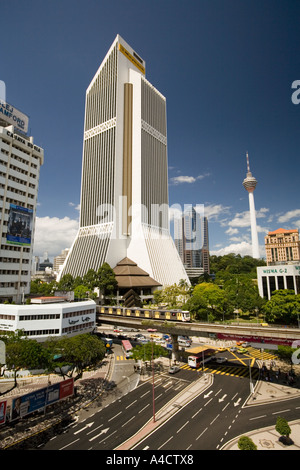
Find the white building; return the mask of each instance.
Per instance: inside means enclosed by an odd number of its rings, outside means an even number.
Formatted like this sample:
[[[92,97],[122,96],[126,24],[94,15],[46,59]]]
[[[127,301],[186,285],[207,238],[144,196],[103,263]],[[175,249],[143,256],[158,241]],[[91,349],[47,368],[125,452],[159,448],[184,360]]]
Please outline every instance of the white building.
[[[60,276],[69,273],[74,277],[83,275],[90,269],[97,270],[106,261],[113,269],[123,258],[129,258],[162,285],[172,284],[182,279],[189,281],[169,231],[168,203],[167,134],[166,99],[145,77],[145,62],[118,34],[86,92],[85,124],[84,133],[79,231],[69,253]]]
[[[42,148],[34,144],[33,137],[29,137],[25,134],[21,134],[17,126],[10,124],[13,112],[18,112],[10,106],[0,101],[0,221],[1,237],[0,260],[0,300],[8,299],[20,303],[23,295],[30,292],[30,279],[34,231],[40,168],[43,163],[44,153]]]
[[[93,300],[78,302],[62,302],[62,300],[56,297],[49,297],[37,303],[39,299],[35,299],[36,304],[32,305],[14,305],[0,304],[0,332],[4,334],[9,331],[24,330],[24,334],[30,338],[39,341],[44,341],[52,337],[74,336],[74,335],[92,332],[96,325],[96,304]]]
[[[294,290],[295,294],[300,294],[300,265],[276,265],[274,266],[269,266],[257,267],[257,275],[258,285],[260,296],[265,298],[269,300],[274,290],[278,290],[289,289]]]

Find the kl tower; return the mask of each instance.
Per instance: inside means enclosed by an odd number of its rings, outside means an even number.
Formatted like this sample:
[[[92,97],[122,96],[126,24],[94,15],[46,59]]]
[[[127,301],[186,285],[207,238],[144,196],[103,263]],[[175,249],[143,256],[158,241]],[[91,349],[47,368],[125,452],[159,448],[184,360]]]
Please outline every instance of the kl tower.
[[[256,221],[256,217],[253,192],[256,187],[257,182],[256,178],[252,176],[250,169],[248,153],[246,154],[247,162],[247,175],[243,182],[244,188],[248,191],[249,195],[249,201],[250,219],[251,225],[252,247],[252,254],[253,258],[260,258],[259,253],[259,248],[257,230]]]

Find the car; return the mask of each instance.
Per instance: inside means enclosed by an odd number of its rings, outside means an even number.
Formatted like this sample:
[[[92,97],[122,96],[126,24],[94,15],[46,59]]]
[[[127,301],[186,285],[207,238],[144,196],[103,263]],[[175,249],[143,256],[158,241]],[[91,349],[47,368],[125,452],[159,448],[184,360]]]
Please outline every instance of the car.
[[[243,348],[239,348],[237,352],[241,354],[243,354],[248,352],[247,349],[242,347]]]
[[[173,374],[179,372],[180,368],[179,366],[171,366],[169,369],[169,374]]]
[[[242,344],[242,348],[246,348],[250,346],[250,343],[249,342],[245,342],[243,343]]]
[[[233,346],[231,347],[230,347],[229,351],[232,352],[237,352],[238,348],[234,346]]]
[[[223,352],[227,350],[227,348],[222,347],[218,348],[218,350],[219,352]]]
[[[227,362],[227,358],[225,357],[217,357],[216,362],[218,363],[222,363]]]
[[[148,328],[147,331],[150,332],[155,332],[158,330],[154,328]]]

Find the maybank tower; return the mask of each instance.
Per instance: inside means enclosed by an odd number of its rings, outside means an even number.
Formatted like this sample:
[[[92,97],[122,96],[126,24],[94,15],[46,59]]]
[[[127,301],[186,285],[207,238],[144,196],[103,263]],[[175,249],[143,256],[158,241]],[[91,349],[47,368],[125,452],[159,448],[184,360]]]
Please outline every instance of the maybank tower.
[[[59,276],[69,273],[74,277],[82,276],[90,269],[98,270],[105,261],[113,268],[124,258],[131,260],[163,286],[174,284],[183,279],[189,282],[188,278],[169,231],[168,178],[166,98],[145,79],[145,61],[118,35],[112,45],[86,91],[86,95],[79,230]]]

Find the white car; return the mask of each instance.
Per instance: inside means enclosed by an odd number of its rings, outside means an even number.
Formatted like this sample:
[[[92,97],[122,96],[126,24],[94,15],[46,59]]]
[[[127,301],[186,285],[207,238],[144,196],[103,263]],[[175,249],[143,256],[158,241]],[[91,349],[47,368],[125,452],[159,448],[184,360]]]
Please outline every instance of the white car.
[[[176,366],[171,366],[169,369],[169,373],[172,374],[173,374],[179,371],[180,369],[180,367]]]

